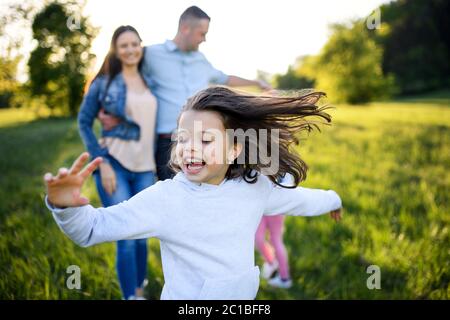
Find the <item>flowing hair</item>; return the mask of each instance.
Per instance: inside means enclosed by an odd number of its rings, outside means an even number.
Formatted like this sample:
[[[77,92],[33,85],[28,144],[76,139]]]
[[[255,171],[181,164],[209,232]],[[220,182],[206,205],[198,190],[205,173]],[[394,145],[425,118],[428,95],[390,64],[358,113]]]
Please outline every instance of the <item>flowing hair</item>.
[[[267,131],[278,130],[280,136],[274,141],[271,134],[267,134],[267,145],[275,146],[279,151],[279,169],[276,173],[267,175],[272,182],[280,186],[288,188],[295,188],[301,181],[305,180],[308,167],[296,152],[292,150],[290,146],[299,144],[299,139],[295,136],[302,131],[309,131],[316,129],[320,131],[319,124],[331,122],[331,116],[324,111],[331,107],[318,105],[319,101],[326,93],[313,91],[289,96],[259,96],[240,93],[224,87],[217,86],[208,88],[199,92],[188,100],[181,111],[178,122],[182,113],[189,110],[218,112],[221,116],[225,129],[231,129],[245,132],[250,129],[255,129],[257,142],[253,143],[246,138],[242,151],[245,156],[245,161],[240,163],[236,160],[230,164],[225,177],[227,179],[243,178],[247,183],[255,183],[260,172],[266,165],[259,156],[256,163],[251,163],[249,157],[250,148],[256,146],[259,155],[260,128]],[[171,155],[169,163],[169,167],[176,172],[182,171],[176,161],[175,150],[177,142],[173,141],[171,149]],[[291,174],[295,181],[295,186],[283,186],[279,182],[287,173]],[[239,134],[234,136],[234,144],[239,139]]]

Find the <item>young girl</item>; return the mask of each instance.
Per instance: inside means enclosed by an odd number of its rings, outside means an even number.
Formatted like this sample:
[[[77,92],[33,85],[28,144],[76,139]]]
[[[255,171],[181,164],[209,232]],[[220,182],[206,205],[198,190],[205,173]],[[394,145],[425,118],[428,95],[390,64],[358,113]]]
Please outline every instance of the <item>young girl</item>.
[[[222,87],[212,87],[198,93],[187,102],[179,116],[177,136],[172,149],[171,166],[178,172],[174,178],[159,182],[120,204],[106,208],[93,208],[81,194],[81,188],[84,182],[101,162],[102,158],[96,158],[83,169],[89,156],[86,152],[76,160],[70,170],[61,168],[55,178],[48,172],[44,177],[47,187],[46,202],[59,226],[73,241],[82,246],[89,246],[103,242],[150,237],[160,238],[162,260],[165,283],[160,299],[255,299],[259,285],[259,271],[254,262],[254,236],[262,216],[281,212],[293,215],[313,216],[331,212],[332,219],[340,219],[341,199],[334,191],[302,188],[287,188],[279,186],[277,179],[288,173],[293,175],[296,185],[306,177],[306,164],[294,153],[289,151],[290,144],[297,141],[294,134],[303,129],[311,130],[316,124],[307,119],[317,117],[330,121],[330,116],[316,105],[323,93],[313,93],[299,97],[262,97],[239,94]],[[278,138],[273,139],[270,133],[267,137],[267,144],[272,146],[271,152],[279,151],[279,167],[277,172],[269,175],[260,174],[268,165],[264,156],[252,160],[248,153],[252,146],[262,147],[259,143],[252,145],[245,135],[248,129],[278,131]],[[262,137],[257,133],[257,141]]]
[[[285,216],[281,214],[275,214],[270,216],[265,216],[262,218],[255,235],[255,243],[257,248],[264,260],[263,267],[261,273],[262,278],[268,279],[268,284],[275,287],[286,289],[290,288],[292,285],[292,281],[290,277],[287,251],[283,242],[284,220]],[[285,186],[292,186],[294,182],[291,175],[286,175],[279,183]],[[267,229],[270,234],[270,241],[268,244],[265,238]],[[278,271],[278,273],[273,278],[272,276]]]

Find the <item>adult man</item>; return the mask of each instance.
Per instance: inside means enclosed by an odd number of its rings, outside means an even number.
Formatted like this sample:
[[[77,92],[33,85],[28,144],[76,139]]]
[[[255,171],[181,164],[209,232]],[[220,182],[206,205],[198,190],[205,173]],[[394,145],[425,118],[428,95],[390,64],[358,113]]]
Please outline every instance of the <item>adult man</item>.
[[[157,166],[157,174],[160,181],[170,178],[174,175],[167,165],[170,155],[171,134],[176,128],[177,116],[188,98],[212,83],[230,86],[257,86],[265,90],[271,89],[269,85],[262,81],[248,80],[237,76],[227,75],[213,67],[198,49],[200,44],[205,41],[211,19],[205,12],[196,6],[192,6],[185,10],[180,17],[177,33],[173,40],[168,40],[164,43],[146,47],[144,61],[143,72],[154,80],[154,87],[152,91],[158,102],[158,112],[156,126],[157,141],[155,158]],[[105,129],[111,128],[117,123],[118,119],[100,113],[99,117]]]

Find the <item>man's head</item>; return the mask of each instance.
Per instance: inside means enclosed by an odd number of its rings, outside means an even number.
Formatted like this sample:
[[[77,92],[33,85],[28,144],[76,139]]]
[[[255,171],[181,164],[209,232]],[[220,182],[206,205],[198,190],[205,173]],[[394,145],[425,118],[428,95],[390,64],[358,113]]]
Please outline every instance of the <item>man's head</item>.
[[[183,51],[198,51],[199,46],[202,42],[206,41],[206,35],[208,31],[209,27],[210,17],[202,10],[196,6],[192,6],[187,8],[180,17],[177,37],[180,42]]]

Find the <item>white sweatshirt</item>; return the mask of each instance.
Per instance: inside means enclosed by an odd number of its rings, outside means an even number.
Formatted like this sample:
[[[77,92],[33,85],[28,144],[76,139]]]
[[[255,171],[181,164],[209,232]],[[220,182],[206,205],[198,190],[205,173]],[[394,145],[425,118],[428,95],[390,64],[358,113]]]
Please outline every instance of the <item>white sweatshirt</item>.
[[[172,179],[158,182],[128,200],[117,205],[106,208],[94,208],[90,205],[63,209],[53,208],[46,202],[61,230],[76,243],[83,247],[105,242],[152,237],[160,239],[162,262],[165,283],[160,299],[255,299],[259,286],[259,271],[254,262],[254,239],[256,230],[263,215],[287,214],[305,216],[313,216],[323,214],[341,207],[341,198],[333,191],[303,188],[287,189],[276,186],[265,176],[260,175],[256,183],[250,184],[241,179],[225,180],[219,185],[200,184],[189,181],[183,173],[179,173]]]

